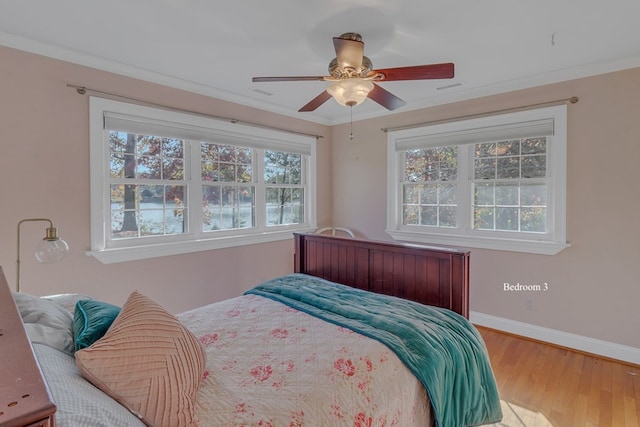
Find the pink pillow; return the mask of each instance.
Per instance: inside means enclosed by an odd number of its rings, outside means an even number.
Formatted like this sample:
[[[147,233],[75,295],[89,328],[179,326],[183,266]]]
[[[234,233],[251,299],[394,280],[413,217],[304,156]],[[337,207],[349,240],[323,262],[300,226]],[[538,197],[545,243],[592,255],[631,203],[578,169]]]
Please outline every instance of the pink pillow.
[[[173,316],[158,304],[137,292],[132,292],[120,313],[104,336],[89,347],[75,352],[76,363],[83,376],[97,387],[125,406],[150,426],[164,426],[171,427],[196,425],[194,412],[197,393],[205,368],[205,352],[196,337]]]

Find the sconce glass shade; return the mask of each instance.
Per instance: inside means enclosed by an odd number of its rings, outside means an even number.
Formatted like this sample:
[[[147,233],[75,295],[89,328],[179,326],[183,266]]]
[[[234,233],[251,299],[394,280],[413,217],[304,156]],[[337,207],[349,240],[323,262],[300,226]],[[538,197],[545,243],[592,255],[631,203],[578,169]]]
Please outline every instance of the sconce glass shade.
[[[369,93],[374,88],[374,84],[372,81],[354,77],[337,81],[331,84],[327,89],[327,91],[340,105],[352,107],[361,104],[367,97]]]
[[[27,222],[48,222],[49,226],[46,229],[46,234],[43,240],[37,246],[35,252],[36,259],[41,263],[53,263],[62,260],[69,251],[69,246],[65,241],[59,238],[57,230],[50,219],[46,218],[27,218],[19,221],[17,225],[17,242],[16,277],[16,292],[20,292],[21,284],[21,262],[20,258],[21,238],[21,225]]]
[[[44,238],[36,247],[35,254],[36,259],[41,263],[45,264],[54,263],[60,261],[65,257],[69,250],[68,244],[57,236],[55,239]]]

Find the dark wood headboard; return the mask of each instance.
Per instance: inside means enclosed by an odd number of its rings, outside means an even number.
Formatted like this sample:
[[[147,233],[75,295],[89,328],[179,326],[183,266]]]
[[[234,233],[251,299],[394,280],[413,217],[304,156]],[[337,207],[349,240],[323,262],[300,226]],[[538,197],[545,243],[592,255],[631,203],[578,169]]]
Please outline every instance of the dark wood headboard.
[[[417,301],[424,304],[446,308],[456,312],[469,319],[469,251],[463,250],[417,245],[365,240],[316,234],[295,233],[295,272],[308,274],[346,285],[375,292]]]
[[[28,426],[32,427],[53,427],[56,408],[42,375],[23,325],[22,320],[14,301],[3,271],[0,266],[0,348],[2,348],[2,356],[0,360],[0,427]]]

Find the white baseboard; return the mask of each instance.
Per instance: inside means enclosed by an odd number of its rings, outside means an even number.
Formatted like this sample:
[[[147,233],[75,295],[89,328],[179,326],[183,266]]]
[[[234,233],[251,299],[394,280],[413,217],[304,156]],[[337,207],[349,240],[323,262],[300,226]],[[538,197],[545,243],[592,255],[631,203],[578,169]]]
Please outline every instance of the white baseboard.
[[[538,340],[581,351],[614,359],[633,364],[640,365],[640,348],[632,347],[574,334],[503,318],[472,311],[470,314],[470,321],[474,324]]]

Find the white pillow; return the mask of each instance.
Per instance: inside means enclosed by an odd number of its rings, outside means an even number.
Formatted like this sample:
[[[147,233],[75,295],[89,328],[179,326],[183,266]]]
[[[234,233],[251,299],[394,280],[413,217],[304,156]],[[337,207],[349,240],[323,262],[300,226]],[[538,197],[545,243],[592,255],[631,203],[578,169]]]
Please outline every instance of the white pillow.
[[[73,318],[71,314],[61,306],[55,303],[39,297],[22,293],[12,292],[13,297],[24,324],[26,332],[31,342],[47,345],[69,354],[73,354],[74,350],[73,335]]]
[[[85,294],[75,293],[67,293],[61,294],[51,295],[40,297],[53,302],[61,306],[73,315],[75,308],[77,302],[81,300],[94,300],[94,297]]]

